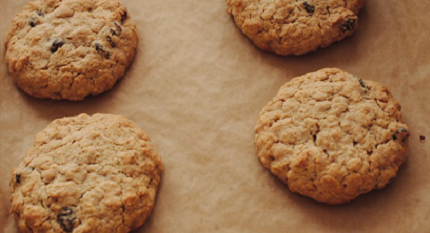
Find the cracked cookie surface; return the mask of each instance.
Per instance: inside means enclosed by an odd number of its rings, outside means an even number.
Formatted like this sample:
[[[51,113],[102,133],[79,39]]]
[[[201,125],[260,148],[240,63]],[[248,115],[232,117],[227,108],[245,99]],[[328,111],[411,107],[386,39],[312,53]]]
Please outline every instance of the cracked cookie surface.
[[[227,4],[227,12],[233,16],[237,25],[247,37],[249,37],[260,49],[273,52],[279,55],[301,55],[315,50],[319,48],[327,47],[333,43],[353,34],[358,25],[358,19],[357,15],[364,4],[365,0],[328,0],[324,1],[314,0],[299,1],[295,0],[226,0]]]
[[[15,17],[6,40],[6,55],[5,59],[15,84],[26,93],[37,98],[64,99],[76,101],[84,99],[87,95],[97,95],[112,88],[116,81],[122,77],[134,58],[137,45],[138,37],[135,24],[130,20],[125,7],[115,0],[38,0],[28,3],[23,11]]]
[[[312,198],[319,202],[331,204],[338,204],[347,203],[361,194],[366,193],[374,189],[384,188],[396,174],[399,166],[407,160],[407,147],[406,140],[409,135],[408,127],[402,120],[400,104],[396,101],[387,88],[380,84],[372,81],[363,80],[339,69],[328,68],[293,79],[282,86],[274,99],[261,111],[255,130],[255,145],[258,156],[262,164],[287,184],[290,190]]]
[[[11,211],[16,217],[18,225],[22,232],[128,232],[137,228],[142,225],[150,214],[153,208],[163,166],[160,158],[146,133],[140,129],[132,122],[120,116],[105,114],[96,114],[92,116],[82,114],[76,117],[65,118],[56,120],[35,136],[34,144],[18,167],[13,170],[11,184],[12,191],[11,200],[12,204]]]

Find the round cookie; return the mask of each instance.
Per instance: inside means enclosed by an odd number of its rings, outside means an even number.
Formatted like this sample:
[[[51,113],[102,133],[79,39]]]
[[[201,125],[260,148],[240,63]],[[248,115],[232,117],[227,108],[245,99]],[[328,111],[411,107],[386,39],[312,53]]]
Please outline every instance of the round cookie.
[[[163,165],[148,136],[132,122],[120,116],[105,114],[96,114],[92,116],[82,114],[76,117],[65,118],[56,120],[35,136],[34,144],[18,167],[13,170],[11,184],[12,192],[11,199],[12,205],[11,212],[15,215],[18,225],[22,232],[128,232],[137,228],[142,225],[150,214],[153,207]]]
[[[64,99],[76,101],[82,100],[89,95],[97,95],[112,88],[116,81],[122,77],[134,58],[137,45],[138,37],[135,24],[130,20],[125,7],[115,0],[37,0],[28,3],[23,11],[14,18],[11,29],[6,39],[6,61],[14,82],[18,87],[31,96],[43,99],[47,98],[59,100]]]
[[[314,0],[302,0],[298,1],[294,0],[227,0],[227,11],[233,16],[236,23],[243,33],[251,39],[260,49],[273,52],[279,55],[301,55],[315,50],[319,48],[327,47],[333,43],[353,34],[358,25],[358,19],[357,15],[360,9],[364,4],[365,0],[328,0],[324,1]]]
[[[364,80],[338,69],[328,68],[293,79],[282,86],[274,99],[261,111],[255,130],[256,134],[254,143],[261,163],[288,185],[290,190],[312,198],[319,202],[331,204],[338,204],[347,203],[361,194],[366,193],[374,189],[384,188],[396,175],[399,166],[407,160],[407,149],[406,140],[409,135],[409,131],[402,119],[400,105],[393,97],[387,88],[376,82]]]

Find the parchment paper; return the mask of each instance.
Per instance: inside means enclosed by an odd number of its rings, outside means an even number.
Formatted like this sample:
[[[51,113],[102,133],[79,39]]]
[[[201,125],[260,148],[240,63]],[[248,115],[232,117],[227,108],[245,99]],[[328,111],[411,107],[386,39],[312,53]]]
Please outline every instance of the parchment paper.
[[[430,15],[430,1],[414,0],[369,0],[360,14],[360,27],[354,36],[313,53],[298,57],[281,57],[260,51],[243,35],[226,12],[224,0],[122,0],[137,25],[140,38],[136,59],[124,77],[110,92],[78,102],[39,100],[28,96],[15,87],[5,65],[3,43],[12,18],[24,8],[26,0],[0,0],[0,98],[0,232],[18,232],[13,217],[9,215],[9,184],[11,169],[19,163],[33,143],[34,135],[55,119],[85,113],[92,114],[98,112],[121,114],[134,121],[149,134],[162,158],[165,168],[155,207],[149,220],[137,232],[405,232],[430,232],[430,106]],[[406,121],[412,133],[409,140],[409,160],[400,170],[394,182],[384,189],[363,195],[349,204],[335,207],[317,203],[308,198],[289,192],[287,187],[260,165],[253,146],[254,128],[259,111],[272,99],[281,85],[295,77],[325,67],[339,67],[364,79],[377,81],[386,85],[401,104]],[[427,142],[420,142],[419,135],[427,136]]]

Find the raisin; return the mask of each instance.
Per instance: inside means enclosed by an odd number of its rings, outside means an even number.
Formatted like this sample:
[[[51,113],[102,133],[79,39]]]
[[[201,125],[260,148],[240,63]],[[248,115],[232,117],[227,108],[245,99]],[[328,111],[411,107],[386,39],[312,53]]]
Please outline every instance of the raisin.
[[[426,138],[424,135],[420,135],[419,138],[420,138],[420,142],[425,142]]]
[[[99,43],[95,43],[96,49],[98,51],[102,49],[102,47]]]
[[[117,35],[121,34],[122,30],[121,25],[117,22],[115,21],[114,23],[117,28],[117,30],[116,34],[119,34]]]
[[[361,78],[360,80],[359,78],[360,85],[365,88],[366,88],[366,86]]]
[[[116,46],[114,42],[113,42],[111,37],[107,36],[106,38],[107,40],[110,44],[113,49],[115,46]]]
[[[55,39],[51,48],[51,53],[55,53],[57,50],[65,44],[65,42],[61,40],[57,39]]]
[[[395,132],[393,136],[393,140],[397,140],[398,138],[398,136],[401,140],[401,142],[405,142],[408,137],[409,137],[409,133],[407,129],[402,127],[398,127],[400,128]]]
[[[348,18],[346,22],[345,23],[341,25],[341,28],[342,32],[350,31],[354,30],[355,26],[357,22],[357,19],[353,18]]]
[[[127,10],[126,12],[125,10],[123,15],[121,15],[121,22],[124,22],[127,18]]]
[[[37,15],[42,16],[43,16],[43,13],[39,10],[36,11]]]
[[[397,131],[397,132],[401,133],[405,133],[409,131],[408,130],[402,127],[400,127]]]
[[[16,174],[15,179],[16,177],[16,183],[20,184],[21,180],[21,175],[20,174]]]
[[[398,133],[403,132],[408,132],[408,130],[404,128],[400,127],[397,132],[400,132]]]
[[[106,57],[104,58],[109,59],[110,55],[109,52],[105,51],[103,48],[103,46],[98,43],[95,43],[95,48],[100,55]]]
[[[29,24],[31,27],[35,27],[37,25],[36,20],[36,18],[34,17],[30,17],[30,22]]]
[[[110,33],[114,36],[117,36],[117,33],[112,29],[110,29]]]
[[[60,214],[58,214],[57,219],[62,229],[67,232],[72,232],[74,228],[74,222],[76,219],[76,217],[75,217],[72,209],[68,207],[66,207],[61,210]]]
[[[311,14],[314,13],[315,9],[316,8],[308,3],[309,2],[304,2],[303,4],[306,11]]]

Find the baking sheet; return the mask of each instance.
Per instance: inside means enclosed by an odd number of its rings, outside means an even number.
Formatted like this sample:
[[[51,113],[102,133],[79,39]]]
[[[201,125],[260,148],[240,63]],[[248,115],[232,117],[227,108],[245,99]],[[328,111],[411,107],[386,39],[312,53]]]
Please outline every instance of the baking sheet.
[[[0,232],[18,232],[13,217],[8,214],[10,190],[8,186],[12,167],[17,165],[33,142],[34,135],[55,119],[85,113],[92,114],[98,112],[120,114],[134,121],[149,134],[162,158],[165,167],[153,214],[137,232],[379,232],[430,232],[430,123],[430,42],[430,1],[407,0],[369,0],[360,14],[360,27],[354,36],[329,47],[307,55],[298,57],[281,57],[260,51],[239,31],[226,11],[224,0],[144,0],[121,0],[137,25],[140,38],[136,59],[122,80],[110,92],[78,102],[40,100],[29,97],[15,87],[4,63],[4,47],[0,46]],[[280,86],[294,77],[326,67],[339,67],[362,78],[377,81],[386,85],[401,104],[405,119],[412,133],[409,142],[409,160],[400,170],[395,182],[384,189],[361,196],[350,204],[335,207],[319,204],[308,198],[289,192],[287,187],[260,165],[253,146],[253,129],[261,108],[273,98]],[[7,31],[13,16],[23,10],[26,0],[0,0],[0,44],[4,44]],[[427,136],[427,142],[420,142],[419,135]]]

